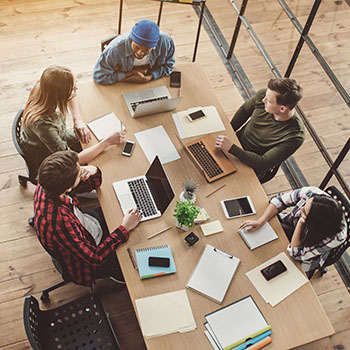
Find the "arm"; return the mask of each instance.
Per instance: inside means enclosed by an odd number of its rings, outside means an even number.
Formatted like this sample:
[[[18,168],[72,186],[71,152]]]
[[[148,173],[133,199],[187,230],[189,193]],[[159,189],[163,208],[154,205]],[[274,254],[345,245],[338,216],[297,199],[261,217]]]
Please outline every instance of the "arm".
[[[80,140],[81,142],[85,143],[85,144],[89,142],[91,138],[91,134],[85,123],[83,121],[80,112],[76,96],[75,96],[68,101],[68,107],[71,113],[73,119],[74,129],[75,133]]]

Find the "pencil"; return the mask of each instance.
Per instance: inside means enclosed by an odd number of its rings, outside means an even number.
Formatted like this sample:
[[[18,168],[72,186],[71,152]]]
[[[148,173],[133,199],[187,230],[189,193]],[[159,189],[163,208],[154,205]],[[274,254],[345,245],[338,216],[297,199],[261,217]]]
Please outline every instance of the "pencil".
[[[127,248],[128,253],[134,268],[135,269],[137,269],[137,266],[131,251],[130,248]]]
[[[172,227],[170,226],[168,227],[163,229],[152,235],[146,238],[149,239],[150,239],[161,233],[162,233],[170,229]]]
[[[121,132],[123,131],[123,126],[122,122],[120,122]]]
[[[213,194],[217,191],[224,187],[225,185],[226,184],[222,184],[221,186],[211,192],[205,196],[207,198]]]
[[[181,87],[180,87],[178,92],[178,96],[181,97]]]

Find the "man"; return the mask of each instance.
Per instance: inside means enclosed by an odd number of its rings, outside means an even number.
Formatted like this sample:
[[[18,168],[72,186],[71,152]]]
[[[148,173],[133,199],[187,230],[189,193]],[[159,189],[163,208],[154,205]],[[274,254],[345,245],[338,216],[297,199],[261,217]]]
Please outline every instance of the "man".
[[[174,57],[175,47],[172,38],[167,34],[160,32],[159,28],[156,23],[148,20],[139,20],[132,29],[131,33],[125,33],[115,38],[106,48],[100,56],[94,68],[93,75],[94,81],[100,84],[105,85],[113,84],[119,81],[124,81],[136,83],[145,83],[171,74],[174,69],[174,65],[175,61]]]
[[[123,279],[115,251],[117,246],[129,239],[129,232],[139,224],[141,217],[137,209],[132,209],[124,217],[121,225],[110,234],[106,225],[101,208],[96,209],[86,214],[79,209],[79,202],[76,196],[76,192],[87,192],[98,188],[101,184],[101,172],[95,166],[80,166],[78,162],[78,154],[72,151],[61,151],[48,156],[39,167],[38,182],[34,196],[34,221],[37,235],[44,248],[61,264],[71,280],[80,285],[90,286],[95,279],[112,276],[119,280]]]
[[[302,97],[302,89],[293,79],[285,78],[282,79],[276,78],[268,81],[268,88],[259,90],[256,95],[247,101],[240,107],[231,120],[231,124],[238,137],[241,144],[242,148],[234,144],[225,136],[219,135],[216,140],[216,147],[228,152],[235,156],[247,165],[254,169],[259,179],[262,183],[269,180],[268,176],[271,173],[275,174],[279,165],[297,150],[302,144],[304,140],[304,125],[301,119],[295,112],[295,106]]]

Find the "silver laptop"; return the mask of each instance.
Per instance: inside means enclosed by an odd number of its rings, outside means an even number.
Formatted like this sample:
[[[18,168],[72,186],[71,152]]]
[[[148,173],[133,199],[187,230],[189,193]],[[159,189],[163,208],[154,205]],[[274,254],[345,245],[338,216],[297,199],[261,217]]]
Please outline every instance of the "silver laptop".
[[[164,112],[173,110],[177,108],[181,101],[183,97],[172,98],[166,86],[161,86],[145,90],[136,91],[124,94],[123,95],[124,98],[130,113],[132,117],[140,117]]]
[[[175,195],[173,190],[158,156],[156,156],[147,172],[145,176],[140,176],[112,183],[117,197],[124,215],[131,209],[137,207],[140,211],[142,215],[141,221],[144,221],[159,217],[162,215],[171,202]]]

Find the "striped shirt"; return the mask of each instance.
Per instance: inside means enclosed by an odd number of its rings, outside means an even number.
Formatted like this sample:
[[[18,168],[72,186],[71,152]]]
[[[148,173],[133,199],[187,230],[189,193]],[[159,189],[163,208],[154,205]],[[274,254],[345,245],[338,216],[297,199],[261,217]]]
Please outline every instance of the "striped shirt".
[[[316,245],[308,247],[302,245],[297,247],[292,248],[290,243],[287,248],[287,251],[292,258],[301,261],[301,264],[307,276],[311,278],[316,269],[323,266],[331,250],[344,242],[347,236],[347,231],[345,218],[343,216],[343,223],[341,231],[337,233],[334,237],[324,239]],[[327,193],[316,187],[302,187],[302,188],[281,194],[279,194],[269,201],[277,208],[279,213],[280,213],[288,207],[295,206],[288,214],[280,214],[280,220],[294,227],[296,227],[298,221],[301,216],[301,209],[305,204],[307,200],[315,194],[324,194],[328,195]]]
[[[129,237],[129,232],[121,225],[115,230],[97,246],[93,238],[74,214],[73,210],[73,206],[79,207],[79,202],[76,196],[76,192],[87,192],[100,187],[102,178],[100,170],[97,173],[81,183],[68,195],[72,198],[72,202],[68,197],[51,198],[44,190],[40,184],[37,185],[34,196],[34,221],[37,235],[41,243],[48,253],[58,260],[75,283],[81,285],[90,286],[94,280],[97,267],[106,262],[110,254],[115,254],[115,250],[118,245],[126,241]]]

